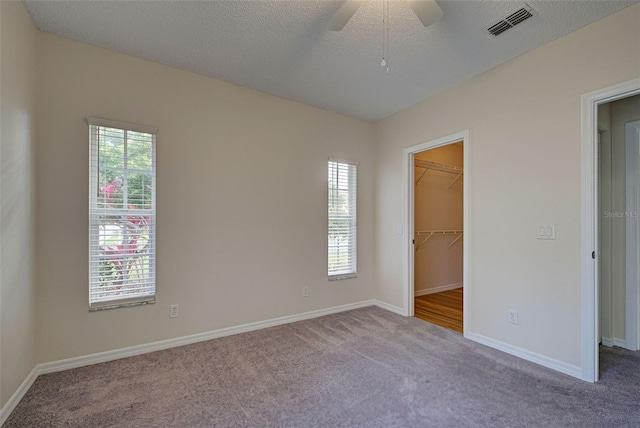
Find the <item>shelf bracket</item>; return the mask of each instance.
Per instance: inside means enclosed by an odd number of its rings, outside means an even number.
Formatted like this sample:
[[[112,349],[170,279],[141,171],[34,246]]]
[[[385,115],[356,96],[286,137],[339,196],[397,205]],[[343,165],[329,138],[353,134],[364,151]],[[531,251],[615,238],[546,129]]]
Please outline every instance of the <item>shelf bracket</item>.
[[[426,167],[424,171],[422,173],[418,179],[415,184],[417,185],[429,169],[429,167]]]
[[[425,239],[416,247],[416,251],[423,245],[433,236],[434,232],[432,232],[428,235],[427,235]]]
[[[451,188],[454,183],[461,177],[463,173],[461,172],[460,172],[449,185],[448,188],[448,189]]]
[[[449,247],[453,246],[461,237],[462,239],[463,234],[461,232],[449,245]]]

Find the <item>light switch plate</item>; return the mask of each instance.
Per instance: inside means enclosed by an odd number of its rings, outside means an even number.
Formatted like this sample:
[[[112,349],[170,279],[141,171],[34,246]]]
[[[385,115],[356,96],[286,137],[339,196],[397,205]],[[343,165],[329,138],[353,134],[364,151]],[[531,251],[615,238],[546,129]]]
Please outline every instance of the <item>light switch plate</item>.
[[[550,224],[546,226],[546,231],[545,236],[546,234],[546,239],[553,240],[555,239],[555,224]]]
[[[555,224],[538,224],[536,231],[536,239],[541,240],[556,240],[555,233]]]

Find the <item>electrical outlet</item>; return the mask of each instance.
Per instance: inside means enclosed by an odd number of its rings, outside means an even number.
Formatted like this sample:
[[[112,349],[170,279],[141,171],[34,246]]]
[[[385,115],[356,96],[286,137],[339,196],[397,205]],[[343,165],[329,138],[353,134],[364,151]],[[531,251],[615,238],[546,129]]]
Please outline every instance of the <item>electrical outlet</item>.
[[[170,305],[170,318],[175,318],[179,317],[179,305],[177,304],[172,304],[174,305]]]
[[[302,293],[303,297],[308,297],[309,295],[309,289],[308,287],[304,287]]]
[[[508,322],[514,324],[518,325],[518,312],[510,309],[508,312]]]

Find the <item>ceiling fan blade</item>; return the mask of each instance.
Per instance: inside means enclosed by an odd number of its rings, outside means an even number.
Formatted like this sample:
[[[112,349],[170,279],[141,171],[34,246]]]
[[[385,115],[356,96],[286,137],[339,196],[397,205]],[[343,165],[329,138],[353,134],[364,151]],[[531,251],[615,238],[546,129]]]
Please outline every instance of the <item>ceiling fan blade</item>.
[[[439,5],[437,4],[435,0],[407,0],[408,3],[417,16],[425,27],[428,27],[436,22],[443,16],[443,12]]]
[[[366,0],[347,0],[337,11],[331,20],[328,25],[328,29],[332,31],[341,31],[357,10]]]

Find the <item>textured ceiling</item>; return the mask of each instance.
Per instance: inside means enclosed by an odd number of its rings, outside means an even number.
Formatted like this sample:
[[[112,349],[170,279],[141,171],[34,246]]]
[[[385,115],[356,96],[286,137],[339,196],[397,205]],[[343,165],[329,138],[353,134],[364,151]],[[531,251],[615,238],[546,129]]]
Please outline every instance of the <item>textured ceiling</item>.
[[[444,12],[443,18],[431,27],[425,29],[405,1],[390,1],[389,74],[380,65],[382,50],[382,1],[373,0],[363,5],[341,32],[329,32],[325,27],[343,1],[102,1],[24,1],[39,29],[72,39],[213,77],[275,95],[371,121],[380,120],[460,82],[632,4],[638,1],[530,0],[526,2],[540,14],[494,39],[482,30],[523,5],[522,1],[437,1]]]

